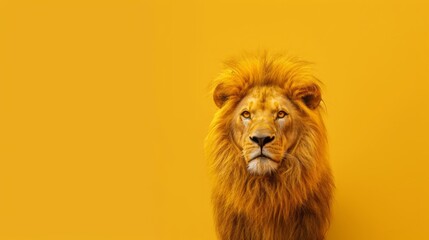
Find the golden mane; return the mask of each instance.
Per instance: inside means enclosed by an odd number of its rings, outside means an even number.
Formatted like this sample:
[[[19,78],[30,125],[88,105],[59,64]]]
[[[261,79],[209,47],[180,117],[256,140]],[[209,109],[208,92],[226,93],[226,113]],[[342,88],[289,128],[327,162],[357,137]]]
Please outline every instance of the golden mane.
[[[220,239],[301,239],[323,239],[329,225],[332,190],[334,185],[327,157],[327,140],[319,103],[321,99],[320,82],[311,73],[308,62],[282,55],[273,55],[264,53],[253,55],[248,54],[239,58],[228,61],[225,68],[213,85],[213,98],[219,108],[211,124],[205,147],[210,164],[213,178],[213,187],[212,196],[217,233]],[[271,86],[283,89],[287,97],[298,109],[301,124],[297,126],[300,135],[292,151],[285,153],[285,159],[274,174],[266,175],[249,174],[241,152],[233,141],[232,130],[233,113],[237,105],[248,93],[251,89],[258,86]]]

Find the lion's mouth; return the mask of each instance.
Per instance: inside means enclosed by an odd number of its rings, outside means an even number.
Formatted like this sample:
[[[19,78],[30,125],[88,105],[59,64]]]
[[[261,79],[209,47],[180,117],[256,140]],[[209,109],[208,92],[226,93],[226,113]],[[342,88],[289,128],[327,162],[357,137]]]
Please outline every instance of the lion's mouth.
[[[279,163],[268,156],[263,154],[259,154],[251,159],[250,160],[247,164],[247,170],[251,173],[257,174],[261,175],[274,172],[278,168],[279,164]]]
[[[262,154],[261,154],[257,156],[256,156],[249,160],[249,162],[250,162],[257,159],[263,160],[267,160],[275,162],[278,162],[276,161],[270,157],[266,155]]]

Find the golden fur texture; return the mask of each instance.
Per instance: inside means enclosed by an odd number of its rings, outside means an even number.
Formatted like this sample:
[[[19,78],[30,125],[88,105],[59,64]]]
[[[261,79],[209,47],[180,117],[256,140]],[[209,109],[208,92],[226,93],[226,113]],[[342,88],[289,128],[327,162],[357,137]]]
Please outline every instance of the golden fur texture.
[[[327,145],[326,132],[321,115],[321,102],[320,82],[312,75],[307,62],[281,55],[263,54],[248,55],[228,61],[225,69],[214,82],[213,98],[219,109],[213,120],[206,141],[206,149],[213,176],[213,185],[212,196],[217,233],[219,238],[225,240],[260,240],[264,239],[323,240],[329,225],[331,200],[334,184],[327,157]]]

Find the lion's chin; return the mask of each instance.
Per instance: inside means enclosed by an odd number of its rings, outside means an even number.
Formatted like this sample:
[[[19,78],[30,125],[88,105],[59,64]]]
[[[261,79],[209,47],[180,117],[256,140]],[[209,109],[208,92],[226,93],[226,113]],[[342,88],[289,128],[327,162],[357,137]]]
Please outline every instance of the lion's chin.
[[[264,157],[258,157],[248,162],[247,167],[248,171],[253,174],[263,175],[265,174],[269,174],[275,171],[277,168],[279,164],[276,162],[271,160],[271,159]]]

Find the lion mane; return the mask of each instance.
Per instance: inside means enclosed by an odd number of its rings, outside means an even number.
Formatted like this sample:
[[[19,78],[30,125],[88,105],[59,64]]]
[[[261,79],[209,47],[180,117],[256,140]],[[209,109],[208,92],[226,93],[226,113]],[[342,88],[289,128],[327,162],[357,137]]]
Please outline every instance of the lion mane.
[[[217,235],[222,240],[233,240],[286,239],[293,240],[324,240],[329,225],[331,201],[334,185],[327,155],[327,137],[321,114],[323,110],[319,103],[321,102],[320,82],[312,73],[308,62],[281,54],[274,55],[266,52],[258,54],[246,54],[238,58],[227,61],[224,69],[213,84],[213,100],[219,108],[211,124],[205,144],[213,179],[212,198]],[[284,95],[294,106],[296,118],[295,123],[291,126],[297,134],[296,139],[284,153],[284,157],[276,170],[269,174],[254,174],[248,171],[240,148],[234,139],[234,114],[239,103],[253,89],[261,86],[281,89]]]

